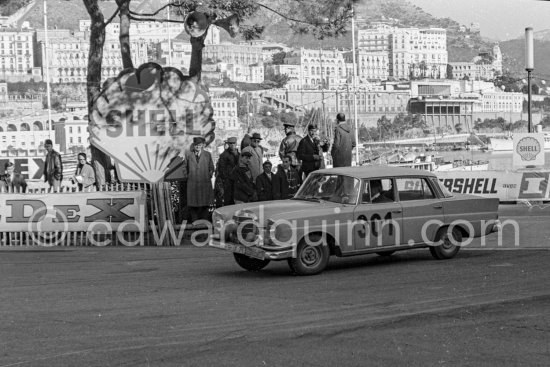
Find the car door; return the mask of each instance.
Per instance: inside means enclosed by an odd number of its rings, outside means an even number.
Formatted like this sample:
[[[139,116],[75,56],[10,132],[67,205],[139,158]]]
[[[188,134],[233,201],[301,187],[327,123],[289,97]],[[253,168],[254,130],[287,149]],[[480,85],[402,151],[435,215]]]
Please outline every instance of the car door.
[[[444,219],[443,206],[441,200],[437,197],[436,192],[427,178],[417,177],[408,177],[406,178],[397,178],[396,181],[397,194],[402,208],[403,228],[403,243],[410,245],[424,243],[427,241],[433,241],[436,233]]]
[[[402,241],[401,233],[402,221],[402,211],[400,203],[396,202],[395,197],[395,192],[393,179],[387,178],[381,179],[373,179],[363,180],[362,191],[356,208],[354,212],[354,219],[356,222],[354,233],[354,249],[358,251],[382,247],[400,245]],[[380,186],[383,190],[379,193],[375,193],[374,188]]]

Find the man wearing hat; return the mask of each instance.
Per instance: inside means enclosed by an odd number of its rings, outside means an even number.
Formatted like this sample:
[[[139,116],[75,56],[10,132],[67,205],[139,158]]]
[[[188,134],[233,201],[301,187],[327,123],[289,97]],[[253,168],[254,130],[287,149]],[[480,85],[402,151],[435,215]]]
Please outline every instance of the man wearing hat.
[[[0,193],[5,192],[22,193],[26,193],[27,184],[25,178],[19,173],[15,171],[15,167],[13,162],[6,162],[4,166],[4,174],[0,178]]]
[[[304,138],[300,140],[297,151],[297,156],[302,162],[301,168],[302,172],[305,176],[304,179],[312,172],[320,168],[321,168],[321,162],[323,158],[321,154],[320,149],[319,143],[316,137],[317,129],[317,125],[308,125],[308,135]]]
[[[210,153],[204,150],[204,145],[205,141],[203,137],[194,137],[191,149],[185,152],[185,157],[183,167],[186,171],[187,175],[187,203],[191,217],[191,221],[194,222],[200,219],[208,220],[208,209],[213,200],[213,191],[211,179],[214,172],[214,166]]]
[[[238,204],[256,201],[257,197],[256,193],[256,189],[249,166],[250,160],[252,156],[252,153],[244,150],[240,155],[239,165],[234,168],[231,174],[232,188],[233,186],[234,203]]]
[[[237,143],[237,137],[229,137],[225,142],[228,146],[220,156],[217,163],[217,177],[221,180],[223,188],[223,205],[230,205],[234,204],[233,199],[233,191],[232,182],[230,179],[232,171],[239,164],[239,153],[236,147]]]
[[[253,133],[251,139],[251,145],[244,148],[241,152],[247,152],[251,154],[249,165],[250,171],[252,175],[253,181],[255,182],[257,176],[262,172],[263,156],[263,150],[259,144],[262,139],[259,133]]]
[[[299,170],[299,162],[296,153],[300,140],[303,138],[295,133],[295,124],[291,122],[286,122],[283,124],[286,137],[282,141],[280,145],[279,151],[279,155],[282,161],[285,156],[291,156],[291,165],[295,168]]]
[[[347,167],[351,166],[352,160],[352,150],[356,145],[355,137],[351,127],[346,121],[344,113],[338,113],[336,117],[338,125],[335,129],[334,136],[334,141],[332,147],[331,155],[333,160],[333,167]]]

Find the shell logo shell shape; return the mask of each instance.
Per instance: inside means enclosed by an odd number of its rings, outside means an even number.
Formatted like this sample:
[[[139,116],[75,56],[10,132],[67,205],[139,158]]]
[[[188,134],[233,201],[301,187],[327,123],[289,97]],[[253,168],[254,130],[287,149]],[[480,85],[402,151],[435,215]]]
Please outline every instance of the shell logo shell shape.
[[[178,156],[180,152],[190,147],[194,137],[204,137],[207,145],[214,140],[215,123],[209,95],[203,86],[183,75],[178,69],[169,67],[163,68],[155,63],[146,63],[135,69],[125,69],[115,78],[105,82],[102,91],[94,102],[90,127],[90,142],[114,160],[121,180],[142,181],[153,183],[163,180],[171,161]]]
[[[530,161],[535,160],[537,156],[541,151],[541,146],[538,140],[532,137],[525,137],[520,140],[517,144],[516,151],[520,156],[522,160],[526,161]]]

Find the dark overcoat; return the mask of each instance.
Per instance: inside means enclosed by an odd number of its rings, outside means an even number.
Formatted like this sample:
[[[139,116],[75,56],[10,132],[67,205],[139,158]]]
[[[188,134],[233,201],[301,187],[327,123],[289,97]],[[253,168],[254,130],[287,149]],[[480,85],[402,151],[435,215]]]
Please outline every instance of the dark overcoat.
[[[210,206],[213,200],[213,189],[211,179],[214,172],[214,166],[211,155],[209,152],[202,150],[199,160],[191,150],[185,151],[185,158],[183,166],[187,173],[187,205],[191,207],[201,207]]]
[[[356,145],[355,138],[352,130],[350,126],[347,122],[345,122],[338,125],[335,129],[334,138],[334,142],[332,147],[331,154],[333,161],[333,167],[347,167],[351,166],[352,160],[352,150]]]
[[[250,170],[246,165],[246,167],[236,166],[233,170],[231,176],[232,184],[234,191],[234,200],[237,200],[245,202],[249,202],[256,201],[257,197],[256,193],[256,189]]]
[[[301,169],[303,173],[307,176],[311,172],[321,168],[321,160],[315,160],[314,155],[321,156],[319,145],[314,142],[313,143],[308,135],[300,140],[297,151],[297,156],[302,162]]]
[[[280,190],[281,194],[281,199],[285,199],[293,197],[298,190],[302,183],[301,176],[298,171],[298,170],[291,166],[290,165],[288,173],[285,171],[283,166],[279,164],[276,175],[279,177],[281,188]]]
[[[264,172],[256,178],[256,186],[258,201],[281,200],[281,186],[280,177],[275,174],[271,174],[271,180],[265,172]]]

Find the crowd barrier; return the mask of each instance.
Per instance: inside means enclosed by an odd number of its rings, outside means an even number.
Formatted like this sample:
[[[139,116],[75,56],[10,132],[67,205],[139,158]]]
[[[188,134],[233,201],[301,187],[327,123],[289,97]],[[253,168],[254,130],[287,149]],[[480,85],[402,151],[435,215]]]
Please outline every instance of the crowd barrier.
[[[137,183],[119,183],[100,186],[98,189],[81,191],[74,185],[64,183],[57,191],[51,190],[48,184],[39,182],[29,182],[26,192],[22,193],[17,190],[6,190],[5,186],[0,189],[0,246],[104,246],[109,245],[142,246],[153,245],[150,233],[150,223],[156,226],[159,221],[173,220],[169,184],[152,185]],[[171,245],[169,238],[155,245]]]
[[[497,198],[502,202],[546,201],[550,201],[550,187],[549,183],[550,170],[524,170],[522,171],[460,171],[436,172],[439,179],[446,188],[451,192],[455,193],[479,195],[484,197]]]

